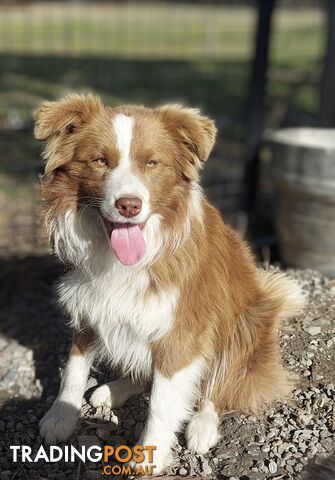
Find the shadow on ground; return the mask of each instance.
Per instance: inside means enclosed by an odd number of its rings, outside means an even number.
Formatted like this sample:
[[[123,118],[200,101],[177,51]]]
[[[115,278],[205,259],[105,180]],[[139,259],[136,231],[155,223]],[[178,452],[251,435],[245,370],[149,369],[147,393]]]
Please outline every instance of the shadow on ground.
[[[0,353],[1,357],[0,376],[0,429],[3,433],[0,439],[0,464],[1,480],[54,479],[60,480],[89,479],[93,473],[101,475],[101,464],[74,462],[45,463],[44,459],[35,463],[13,463],[10,445],[30,445],[35,455],[43,441],[39,435],[38,422],[50,407],[58,392],[60,380],[60,370],[65,364],[71,341],[71,331],[66,325],[66,319],[57,306],[54,290],[56,280],[64,269],[51,255],[18,258],[0,259]],[[147,400],[143,397],[130,399],[117,414],[91,408],[88,403],[84,402],[81,421],[75,434],[65,443],[77,446],[106,443],[111,445],[126,444],[131,445],[136,442],[135,436],[141,433],[136,425],[140,419],[139,429],[142,430],[147,408]],[[22,384],[16,386],[20,390],[14,394],[11,386],[6,392],[4,388],[2,367],[7,374],[15,376],[15,369],[23,370],[14,378],[25,385],[26,390],[22,389]],[[110,371],[106,378],[106,370],[101,367],[93,372],[94,383],[113,378]],[[32,358],[26,358],[26,353],[33,354]],[[141,419],[136,412],[140,409]]]
[[[224,414],[221,424],[222,441],[208,455],[194,454],[186,449],[184,436],[180,435],[175,454],[178,463],[168,472],[173,475],[180,474],[224,480],[234,477],[246,480],[266,480],[273,477],[273,472],[284,480],[296,480],[309,459],[317,455],[327,456],[333,451],[334,345],[334,282],[313,271],[289,272],[300,284],[309,299],[308,307],[301,317],[292,319],[282,326],[281,337],[281,346],[285,363],[289,369],[299,375],[300,380],[289,401],[280,402],[268,408],[260,418],[234,412]],[[20,349],[24,347],[34,355],[31,361],[42,387],[33,399],[10,397],[5,400],[0,417],[0,464],[1,480],[101,480],[101,465],[94,463],[47,463],[43,460],[36,463],[13,463],[10,445],[29,445],[36,453],[42,442],[38,432],[38,422],[51,405],[59,386],[59,368],[64,365],[70,341],[70,332],[65,327],[65,322],[53,299],[53,285],[62,268],[51,256],[0,259],[0,333],[9,343],[14,342],[15,346],[9,359],[14,365]],[[147,414],[148,396],[142,395],[129,400],[123,407],[112,412],[102,408],[94,409],[84,402],[77,430],[68,443],[76,445],[132,445],[139,439]],[[0,370],[6,359],[0,342],[1,363]]]
[[[62,270],[62,266],[50,255],[32,257],[1,259],[0,264],[1,279],[0,302],[0,333],[33,351],[37,378],[41,381],[43,390],[53,394],[57,386],[59,360],[66,352],[70,337],[70,331],[66,329],[64,320],[57,306],[54,295],[54,286],[56,279]]]

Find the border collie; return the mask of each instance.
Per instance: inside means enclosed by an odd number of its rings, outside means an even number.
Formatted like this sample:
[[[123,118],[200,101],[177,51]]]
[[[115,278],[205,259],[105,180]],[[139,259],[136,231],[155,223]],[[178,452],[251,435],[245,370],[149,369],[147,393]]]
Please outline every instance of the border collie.
[[[44,102],[35,115],[35,137],[46,141],[44,156],[47,164],[41,186],[46,222],[55,254],[70,267],[58,285],[59,302],[71,319],[73,342],[58,396],[50,410],[41,421],[41,434],[47,443],[63,442],[73,433],[80,411],[90,369],[94,361],[106,361],[120,372],[121,379],[98,387],[90,398],[93,406],[104,404],[112,408],[120,407],[131,395],[140,393],[149,381],[151,385],[149,415],[139,443],[157,446],[154,461],[159,473],[169,464],[176,433],[186,424],[187,449],[204,454],[219,441],[219,416],[230,409],[257,413],[263,405],[289,394],[292,380],[283,367],[278,346],[278,328],[281,320],[297,314],[303,306],[303,298],[298,287],[283,274],[267,272],[258,269],[248,247],[235,231],[224,223],[218,211],[207,201],[199,184],[199,171],[210,154],[216,135],[215,123],[195,110],[178,105],[168,105],[156,108],[128,105],[113,108],[104,106],[99,98],[72,94],[57,102]]]

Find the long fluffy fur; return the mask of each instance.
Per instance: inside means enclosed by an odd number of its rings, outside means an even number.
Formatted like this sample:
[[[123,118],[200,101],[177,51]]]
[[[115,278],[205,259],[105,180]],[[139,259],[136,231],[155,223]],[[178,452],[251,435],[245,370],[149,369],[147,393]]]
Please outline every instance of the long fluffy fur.
[[[278,329],[282,320],[299,313],[304,303],[299,287],[283,274],[262,271],[257,268],[248,247],[231,228],[225,224],[219,214],[207,201],[198,183],[198,171],[208,156],[214,141],[216,129],[211,121],[194,110],[171,106],[151,110],[143,107],[128,106],[110,109],[91,97],[72,96],[58,103],[47,103],[37,112],[36,137],[48,140],[45,152],[47,167],[42,187],[47,224],[57,255],[72,267],[61,281],[59,288],[60,301],[71,317],[74,330],[90,328],[96,336],[95,345],[99,356],[133,377],[149,379],[154,368],[164,378],[170,379],[200,359],[204,367],[197,399],[200,406],[204,400],[213,402],[217,411],[238,410],[257,412],[265,404],[287,395],[293,383],[282,364],[278,344]],[[121,114],[134,117],[132,153],[136,174],[151,196],[151,213],[143,230],[148,254],[136,265],[129,268],[120,264],[109,248],[101,207],[105,194],[105,180],[119,163],[111,126],[114,117]],[[159,175],[146,170],[144,154],[148,149],[164,159]],[[105,171],[95,170],[91,158],[102,144],[108,151]]]

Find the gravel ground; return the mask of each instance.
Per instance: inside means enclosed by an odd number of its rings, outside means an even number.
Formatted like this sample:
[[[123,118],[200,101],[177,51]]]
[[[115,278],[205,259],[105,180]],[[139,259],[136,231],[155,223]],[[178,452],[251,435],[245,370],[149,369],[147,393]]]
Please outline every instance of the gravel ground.
[[[224,415],[221,424],[222,441],[207,455],[195,455],[186,450],[183,435],[176,450],[177,461],[169,471],[170,478],[194,476],[225,480],[299,479],[305,464],[315,456],[329,456],[333,450],[333,435],[335,427],[335,341],[334,337],[335,315],[335,281],[325,278],[313,271],[289,271],[290,275],[297,279],[309,297],[308,307],[300,318],[291,320],[282,327],[281,343],[286,365],[300,377],[291,399],[267,409],[261,419],[233,412]],[[58,390],[59,373],[65,362],[70,340],[70,333],[64,326],[64,320],[51,296],[52,286],[61,268],[49,257],[31,257],[20,260],[0,261],[0,353],[0,401],[2,405],[0,420],[0,480],[38,479],[79,480],[101,479],[101,468],[95,464],[69,463],[47,464],[43,461],[30,464],[13,464],[9,445],[24,444],[37,449],[41,442],[38,432],[38,422],[51,404]],[[81,445],[102,444],[131,444],[136,441],[144,425],[149,396],[142,395],[130,400],[124,407],[114,411],[94,410],[86,402],[83,406],[82,415],[72,442]],[[106,379],[105,372],[95,371],[90,380],[90,388]]]

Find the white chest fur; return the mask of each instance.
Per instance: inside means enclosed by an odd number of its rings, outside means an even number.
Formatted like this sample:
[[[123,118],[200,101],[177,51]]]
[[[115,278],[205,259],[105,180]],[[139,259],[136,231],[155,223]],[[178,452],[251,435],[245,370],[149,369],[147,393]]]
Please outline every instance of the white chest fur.
[[[59,288],[60,302],[70,314],[72,325],[78,328],[82,319],[95,329],[99,338],[99,356],[107,360],[113,365],[118,366],[126,373],[136,377],[140,376],[148,377],[151,372],[151,354],[149,346],[150,341],[156,340],[166,334],[171,327],[178,298],[178,293],[176,289],[167,291],[161,290],[154,293],[148,291],[150,279],[148,273],[144,268],[136,269],[125,267],[117,262],[112,262],[111,267],[98,275],[77,270],[65,275],[62,279]]]

